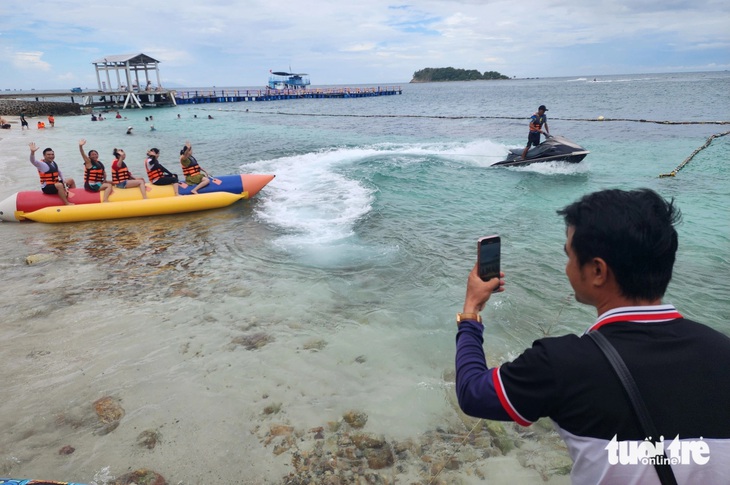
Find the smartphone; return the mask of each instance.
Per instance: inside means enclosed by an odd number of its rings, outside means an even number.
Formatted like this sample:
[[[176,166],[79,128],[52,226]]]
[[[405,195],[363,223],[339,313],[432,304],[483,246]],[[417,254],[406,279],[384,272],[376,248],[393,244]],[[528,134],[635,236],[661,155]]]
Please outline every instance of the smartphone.
[[[499,235],[492,235],[478,238],[478,252],[477,256],[478,268],[478,274],[483,281],[487,281],[491,279],[500,277],[500,263],[501,241]]]

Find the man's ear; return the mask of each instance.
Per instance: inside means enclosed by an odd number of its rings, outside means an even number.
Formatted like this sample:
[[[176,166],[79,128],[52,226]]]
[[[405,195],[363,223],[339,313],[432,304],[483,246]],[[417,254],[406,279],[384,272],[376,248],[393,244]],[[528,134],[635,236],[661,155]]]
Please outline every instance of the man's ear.
[[[604,259],[596,257],[591,260],[588,264],[590,274],[588,275],[592,284],[596,287],[602,287],[606,285],[611,277],[610,273],[610,269]]]

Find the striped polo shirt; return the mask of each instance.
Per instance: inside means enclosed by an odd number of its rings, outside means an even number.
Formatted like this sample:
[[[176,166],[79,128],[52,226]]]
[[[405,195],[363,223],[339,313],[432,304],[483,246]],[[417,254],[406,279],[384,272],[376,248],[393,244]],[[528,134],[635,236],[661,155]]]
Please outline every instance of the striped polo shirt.
[[[457,333],[456,382],[460,405],[466,414],[487,419],[513,421],[526,427],[541,417],[550,417],[567,445],[574,464],[571,476],[575,484],[659,484],[654,466],[631,459],[645,438],[623,387],[607,359],[587,333],[598,330],[613,344],[632,374],[670,456],[677,450],[685,455],[671,464],[679,483],[730,484],[730,338],[704,325],[686,319],[671,305],[652,306],[616,308],[603,314],[583,334],[540,339],[513,361],[491,369],[486,366],[483,348],[483,326],[475,321],[462,322]]]

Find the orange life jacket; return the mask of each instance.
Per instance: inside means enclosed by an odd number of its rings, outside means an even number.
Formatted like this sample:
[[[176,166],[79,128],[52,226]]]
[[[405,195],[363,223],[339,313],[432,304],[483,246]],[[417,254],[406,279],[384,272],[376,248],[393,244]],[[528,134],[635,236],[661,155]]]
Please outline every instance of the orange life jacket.
[[[154,161],[156,162],[152,165],[152,169],[149,168],[149,165],[146,161],[145,166],[150,183],[153,183],[164,176],[166,174],[159,165],[159,162]]]
[[[124,162],[120,162],[118,161],[116,166],[118,167],[115,171],[113,163],[112,167],[112,184],[117,185],[131,179],[132,176]]]
[[[201,169],[196,159],[192,155],[188,157],[190,163],[186,166],[181,163],[183,175],[187,177],[188,176],[192,176],[197,175],[201,173]]]
[[[44,186],[50,184],[54,184],[60,180],[59,177],[58,167],[55,161],[53,162],[45,162],[49,167],[49,171],[45,172],[38,171],[40,179],[41,185]]]
[[[545,115],[540,116],[537,112],[533,114],[533,116],[534,120],[531,119],[530,126],[530,132],[540,132],[543,124],[546,120],[546,119]]]
[[[92,168],[85,168],[84,179],[85,183],[95,184],[104,182],[104,178],[105,167],[101,162],[97,161],[98,162],[92,162]]]

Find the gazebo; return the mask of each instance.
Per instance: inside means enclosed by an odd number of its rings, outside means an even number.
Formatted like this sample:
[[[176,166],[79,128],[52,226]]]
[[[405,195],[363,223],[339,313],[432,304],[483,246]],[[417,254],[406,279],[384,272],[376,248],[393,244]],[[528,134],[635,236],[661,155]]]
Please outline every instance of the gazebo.
[[[126,108],[130,101],[142,108],[139,97],[139,93],[152,93],[161,91],[161,85],[159,71],[159,61],[143,53],[136,54],[114,55],[105,57],[94,61],[99,91],[108,92],[127,93],[123,108]],[[156,87],[152,89],[151,72],[154,72],[157,83]],[[116,85],[113,85],[110,70],[115,72]],[[105,73],[106,81],[102,81],[101,72]],[[142,88],[140,77],[145,84]]]

